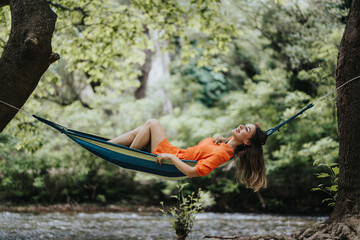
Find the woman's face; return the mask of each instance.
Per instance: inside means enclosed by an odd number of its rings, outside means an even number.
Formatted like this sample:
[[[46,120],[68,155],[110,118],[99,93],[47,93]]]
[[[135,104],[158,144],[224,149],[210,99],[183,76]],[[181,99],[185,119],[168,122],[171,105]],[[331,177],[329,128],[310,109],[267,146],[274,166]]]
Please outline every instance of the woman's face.
[[[234,140],[241,142],[246,145],[250,145],[251,144],[250,140],[253,135],[255,134],[256,130],[256,128],[254,124],[246,124],[244,125],[240,125],[236,128],[232,130],[232,135],[233,133]]]

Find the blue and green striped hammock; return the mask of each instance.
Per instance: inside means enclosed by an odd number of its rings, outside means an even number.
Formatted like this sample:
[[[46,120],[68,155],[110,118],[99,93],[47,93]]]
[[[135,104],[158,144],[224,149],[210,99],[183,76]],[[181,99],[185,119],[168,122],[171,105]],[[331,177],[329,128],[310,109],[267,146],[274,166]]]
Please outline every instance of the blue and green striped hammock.
[[[156,155],[147,152],[108,142],[109,139],[93,135],[78,131],[72,130],[50,121],[36,115],[31,115],[36,119],[54,128],[64,134],[90,152],[99,157],[107,161],[126,169],[152,174],[162,178],[176,180],[187,178],[187,176],[177,169],[177,167],[169,160],[164,160],[161,165],[156,163]],[[268,137],[280,129],[284,125],[313,106],[313,104],[309,104],[309,105],[289,119],[280,124],[274,128],[270,128],[267,132]],[[185,163],[193,167],[197,164],[197,161],[180,159]],[[230,163],[235,158],[232,158],[228,161],[218,167],[222,167]]]
[[[175,180],[187,178],[170,160],[164,160],[161,165],[156,163],[156,155],[147,152],[108,142],[109,139],[69,129],[38,116],[32,115],[36,119],[54,128],[64,134],[90,152],[99,157],[107,161],[126,169],[148,173],[162,178]],[[195,166],[197,162],[192,160],[181,160],[191,166]],[[222,165],[223,166],[230,162],[230,161]]]

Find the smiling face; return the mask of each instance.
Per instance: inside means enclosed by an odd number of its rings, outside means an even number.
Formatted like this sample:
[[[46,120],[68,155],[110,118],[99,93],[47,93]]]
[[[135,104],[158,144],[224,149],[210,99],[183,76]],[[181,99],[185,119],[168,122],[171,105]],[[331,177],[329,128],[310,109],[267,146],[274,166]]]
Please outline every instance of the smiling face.
[[[233,138],[238,142],[246,145],[250,145],[251,144],[250,140],[254,135],[256,131],[256,126],[253,124],[247,124],[243,125],[240,125],[236,128],[232,130]]]

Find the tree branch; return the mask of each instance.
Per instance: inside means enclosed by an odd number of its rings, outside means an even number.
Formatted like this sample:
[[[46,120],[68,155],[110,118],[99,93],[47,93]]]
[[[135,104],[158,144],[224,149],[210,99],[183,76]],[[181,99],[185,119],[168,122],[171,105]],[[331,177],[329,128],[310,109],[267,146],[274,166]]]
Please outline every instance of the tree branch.
[[[4,0],[0,0],[0,6],[10,5],[11,15],[11,33],[0,59],[0,99],[9,103],[19,108],[23,105],[36,87],[41,77],[51,63],[57,60],[59,56],[52,52],[51,39],[55,28],[55,24],[57,17],[50,7],[46,0],[20,0],[14,1]],[[4,128],[11,121],[17,112],[3,104],[0,104],[0,133]]]

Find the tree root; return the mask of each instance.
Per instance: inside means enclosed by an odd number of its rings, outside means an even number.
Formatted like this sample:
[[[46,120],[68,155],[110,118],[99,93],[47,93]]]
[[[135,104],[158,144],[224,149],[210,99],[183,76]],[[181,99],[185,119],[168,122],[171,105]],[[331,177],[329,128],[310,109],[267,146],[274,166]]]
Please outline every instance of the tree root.
[[[245,236],[241,237],[231,236],[224,236],[220,237],[214,236],[207,236],[203,239],[210,240],[216,240],[220,239],[227,240],[231,239],[234,240],[295,240],[294,238],[290,236],[280,235],[281,236],[273,235],[255,235],[253,236]]]
[[[209,240],[223,239],[246,240],[360,240],[360,220],[359,216],[354,216],[350,216],[339,219],[335,219],[334,221],[327,223],[322,223],[315,225],[310,228],[299,231],[294,233],[290,236],[284,235],[266,235],[244,236],[232,236],[234,237],[226,236],[207,236],[203,238]]]
[[[293,235],[295,239],[318,240],[347,240],[347,239],[351,240],[360,239],[360,218],[353,216],[349,216],[351,217],[347,217],[340,219],[336,219],[330,223],[323,223],[316,225],[311,228],[306,229],[298,233]]]

